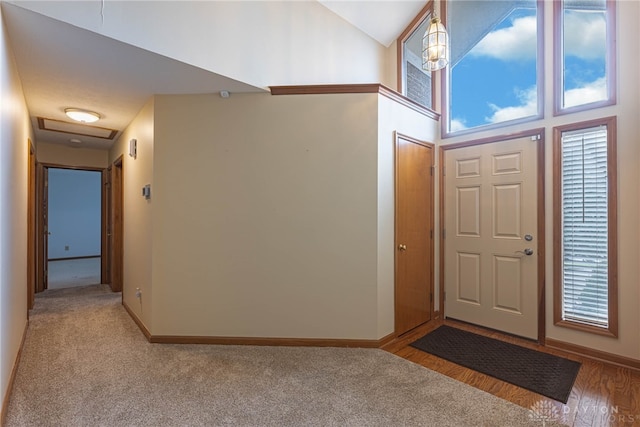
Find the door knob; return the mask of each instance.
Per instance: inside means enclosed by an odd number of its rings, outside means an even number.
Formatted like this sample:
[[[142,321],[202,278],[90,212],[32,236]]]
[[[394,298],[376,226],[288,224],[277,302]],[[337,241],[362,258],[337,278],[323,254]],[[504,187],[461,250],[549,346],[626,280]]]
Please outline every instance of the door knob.
[[[535,250],[528,248],[526,248],[522,251],[516,251],[516,253],[519,253],[528,256],[533,255],[534,251]]]
[[[407,249],[406,245],[402,244],[401,243],[398,247],[398,250],[403,251],[405,251]]]

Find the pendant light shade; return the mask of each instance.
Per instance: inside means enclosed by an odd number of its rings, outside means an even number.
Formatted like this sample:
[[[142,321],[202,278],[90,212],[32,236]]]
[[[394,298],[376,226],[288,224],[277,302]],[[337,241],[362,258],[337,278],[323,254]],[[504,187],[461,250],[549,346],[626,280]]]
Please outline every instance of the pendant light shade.
[[[429,71],[435,71],[443,68],[447,66],[449,62],[449,43],[447,31],[439,18],[434,17],[431,22],[423,38],[423,48],[422,53],[423,69]]]

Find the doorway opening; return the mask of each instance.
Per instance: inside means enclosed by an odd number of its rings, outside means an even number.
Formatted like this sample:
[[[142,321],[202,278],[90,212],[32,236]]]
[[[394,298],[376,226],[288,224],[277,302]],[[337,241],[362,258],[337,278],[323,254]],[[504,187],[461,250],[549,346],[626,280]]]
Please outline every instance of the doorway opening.
[[[100,284],[101,276],[102,174],[101,170],[70,169],[61,167],[45,167],[47,179],[44,191],[46,195],[46,239],[47,243],[43,249],[46,249],[47,289],[55,289]]]
[[[35,176],[35,234],[34,241],[35,275],[35,285],[30,284],[30,292],[38,293],[48,289],[55,289],[105,283],[110,284],[105,279],[104,260],[109,258],[104,250],[107,233],[106,197],[109,192],[105,184],[107,171],[101,168],[81,167],[72,167],[64,165],[37,163]]]

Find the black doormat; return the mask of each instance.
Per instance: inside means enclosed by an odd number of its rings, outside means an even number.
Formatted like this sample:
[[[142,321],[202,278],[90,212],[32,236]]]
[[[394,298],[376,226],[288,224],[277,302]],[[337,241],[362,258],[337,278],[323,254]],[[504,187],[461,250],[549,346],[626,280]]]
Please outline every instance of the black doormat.
[[[411,346],[463,366],[562,402],[566,404],[580,367],[580,363],[560,357],[519,346],[447,326],[441,326],[411,344]]]

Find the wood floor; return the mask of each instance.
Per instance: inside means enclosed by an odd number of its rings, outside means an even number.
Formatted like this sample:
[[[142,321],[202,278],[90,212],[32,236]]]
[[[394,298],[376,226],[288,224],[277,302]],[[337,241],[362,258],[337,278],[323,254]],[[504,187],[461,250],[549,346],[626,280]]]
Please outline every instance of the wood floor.
[[[640,426],[640,372],[585,358],[557,350],[546,348],[533,342],[460,322],[445,320],[445,324],[494,338],[575,360],[583,363],[566,406],[562,403],[466,368],[413,348],[409,344],[442,324],[442,320],[431,322],[404,335],[384,347],[387,351],[526,408],[543,408],[539,413],[548,414],[549,418],[576,427],[625,426],[623,427]]]

